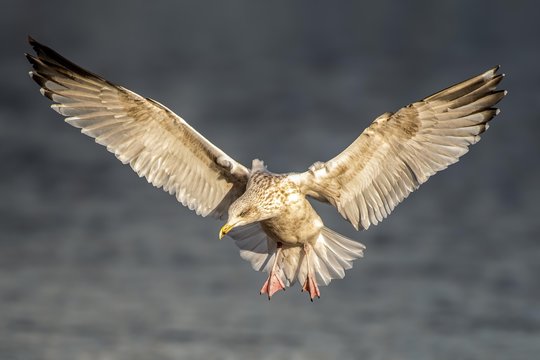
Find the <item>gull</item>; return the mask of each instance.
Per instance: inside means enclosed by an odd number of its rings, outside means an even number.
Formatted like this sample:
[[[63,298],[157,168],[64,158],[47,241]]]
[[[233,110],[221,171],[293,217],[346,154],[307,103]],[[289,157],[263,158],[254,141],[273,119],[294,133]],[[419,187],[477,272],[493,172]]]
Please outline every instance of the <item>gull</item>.
[[[270,299],[276,292],[298,283],[311,300],[320,296],[320,286],[328,285],[332,279],[343,278],[346,270],[352,268],[352,261],[363,256],[365,246],[326,227],[308,199],[314,199],[331,205],[358,230],[365,230],[386,218],[398,204],[434,174],[457,162],[488,127],[488,122],[500,112],[495,106],[508,92],[495,89],[505,75],[497,73],[498,66],[404,107],[393,113],[387,112],[378,117],[343,151],[328,161],[314,163],[306,171],[280,174],[270,172],[261,160],[254,159],[249,170],[210,142],[179,116],[157,101],[143,97],[82,68],[29,37],[35,55],[25,54],[33,68],[29,76],[39,84],[41,93],[55,103],[50,106],[65,117],[65,121],[96,141],[152,184],[175,196],[178,201],[201,216],[227,220],[220,230],[219,238],[229,235],[239,248],[241,257],[249,262],[254,269],[269,274],[260,291]]]

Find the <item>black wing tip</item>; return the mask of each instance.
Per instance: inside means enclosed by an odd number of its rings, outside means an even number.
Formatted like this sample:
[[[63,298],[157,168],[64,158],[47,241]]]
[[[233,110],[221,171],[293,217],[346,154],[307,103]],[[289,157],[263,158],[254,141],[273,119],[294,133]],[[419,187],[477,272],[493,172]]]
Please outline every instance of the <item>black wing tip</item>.
[[[493,76],[496,76],[504,78],[507,75],[504,73],[498,73],[499,69],[500,71],[501,65],[499,64],[495,66],[490,70],[492,72]]]
[[[36,53],[37,56],[37,50],[36,48],[41,45],[41,44],[36,41],[31,35],[28,35],[27,38],[27,42],[29,43]],[[25,56],[29,62],[33,65],[36,63],[37,59],[37,57],[32,54],[26,53],[24,53]]]
[[[493,77],[496,81],[495,85],[497,85],[506,77],[505,73],[501,73],[497,74],[497,71],[500,69],[501,65],[496,65],[496,66],[492,68],[493,73]],[[508,94],[508,91],[504,89],[500,90],[493,91],[494,94],[498,94],[500,97],[499,101],[503,98]]]
[[[44,59],[51,59],[61,64],[58,60],[63,58],[53,50],[35,40],[31,35],[27,35],[27,40],[30,45],[34,50],[35,54],[31,54],[25,53],[25,55],[28,60],[32,65],[36,65],[36,63]]]
[[[491,95],[493,95],[496,97],[496,101],[494,104],[498,103],[501,100],[507,95],[508,91],[503,89],[499,90],[496,90],[491,92]]]
[[[496,97],[497,95],[497,100],[495,104],[496,104],[501,101],[501,100],[507,96],[508,92],[507,90],[503,89],[501,90],[495,91]]]
[[[27,36],[27,41],[37,54],[39,55],[39,53],[46,49],[46,46],[45,46],[36,40],[30,35]]]
[[[31,54],[26,53],[24,54],[27,60],[31,65],[33,70],[29,72],[30,75],[33,79],[33,74],[34,74],[39,71],[39,65],[40,61],[38,57]]]
[[[32,36],[28,35],[27,41],[32,47],[36,53],[35,56],[31,54],[25,54],[28,60],[34,67],[45,64],[46,67],[54,67],[63,68],[71,72],[82,76],[89,77],[103,81],[108,82],[100,76],[89,71],[72,62],[49,47],[38,42]]]
[[[32,36],[28,35],[27,40],[35,52],[37,57],[37,58],[50,59],[56,62],[61,63],[64,61],[70,62],[55,51],[48,47],[49,46],[44,45],[33,38]]]
[[[33,64],[37,59],[34,55],[28,53],[24,53],[25,56],[29,62]]]

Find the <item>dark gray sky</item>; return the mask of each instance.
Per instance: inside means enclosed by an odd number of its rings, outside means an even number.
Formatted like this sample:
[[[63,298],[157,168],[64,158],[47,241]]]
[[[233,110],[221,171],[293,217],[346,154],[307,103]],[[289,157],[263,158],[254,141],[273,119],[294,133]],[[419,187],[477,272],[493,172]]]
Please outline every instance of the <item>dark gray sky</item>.
[[[0,13],[0,74],[0,158],[3,167],[0,189],[0,359],[219,359],[223,358],[458,359],[530,359],[540,352],[540,317],[540,228],[537,221],[540,196],[540,89],[539,7],[535,1],[379,1],[375,2],[269,1],[83,1],[7,1]],[[265,277],[240,259],[232,240],[216,241],[221,222],[199,218],[163,193],[147,184],[100,147],[63,122],[27,75],[27,34],[48,45],[76,63],[134,91],[164,103],[230,155],[248,166],[254,157],[263,158],[273,172],[301,171],[317,160],[327,160],[350,144],[378,114],[396,109],[498,64],[507,76],[501,86],[510,92],[500,104],[501,112],[479,144],[457,164],[427,182],[379,226],[358,234],[329,207],[320,207],[327,225],[368,245],[367,255],[342,279],[322,289],[323,298],[313,305],[295,287],[268,302],[257,293]]]

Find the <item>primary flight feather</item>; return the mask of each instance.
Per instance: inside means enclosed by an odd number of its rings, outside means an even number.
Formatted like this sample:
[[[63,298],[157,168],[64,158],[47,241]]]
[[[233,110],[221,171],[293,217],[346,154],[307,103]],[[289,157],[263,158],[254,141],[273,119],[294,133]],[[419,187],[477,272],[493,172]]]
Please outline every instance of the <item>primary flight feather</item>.
[[[344,270],[351,268],[353,260],[362,256],[365,246],[326,228],[306,197],[330,203],[357,229],[366,229],[385,219],[398,204],[432,175],[458,161],[488,127],[488,122],[500,111],[494,107],[507,93],[496,88],[504,76],[494,68],[394,112],[381,115],[344,151],[329,161],[314,163],[306,172],[277,174],[268,171],[262,161],[254,160],[250,169],[237,162],[206,139],[180,117],[161,104],[108,81],[76,65],[49,48],[29,38],[36,55],[26,55],[33,68],[29,75],[39,84],[41,93],[53,101],[52,108],[66,117],[67,122],[93,138],[155,186],[175,195],[180,202],[202,216],[228,217],[227,223],[220,230],[220,238],[227,234],[233,238],[240,249],[241,257],[249,261],[255,270],[268,272],[269,276],[260,291],[269,297],[298,281],[311,300],[320,294],[319,286],[326,285],[334,278],[344,278]]]

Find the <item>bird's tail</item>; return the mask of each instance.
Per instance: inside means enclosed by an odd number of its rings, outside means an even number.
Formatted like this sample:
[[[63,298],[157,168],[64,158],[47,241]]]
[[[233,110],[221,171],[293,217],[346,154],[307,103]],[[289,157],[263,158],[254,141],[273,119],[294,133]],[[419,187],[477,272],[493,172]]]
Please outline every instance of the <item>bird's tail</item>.
[[[365,246],[358,242],[350,239],[328,228],[323,227],[319,236],[311,251],[308,251],[309,261],[306,258],[305,251],[301,251],[301,256],[297,278],[301,285],[305,282],[308,270],[307,266],[309,262],[313,274],[316,277],[317,285],[328,285],[332,279],[342,279],[345,275],[345,270],[352,268],[352,261],[363,256]]]
[[[311,251],[307,252],[309,260],[306,256],[306,252],[303,246],[291,246],[283,245],[280,257],[276,265],[276,270],[285,286],[291,286],[297,281],[302,285],[306,282],[309,264],[319,286],[328,285],[332,279],[343,278],[346,270],[352,268],[352,261],[363,256],[365,246],[342,235],[328,228],[323,227],[319,236]],[[229,233],[240,249],[241,257],[250,262],[253,268],[258,271],[270,272],[274,263],[277,249],[277,244],[266,236],[259,224],[252,224],[234,230]]]

